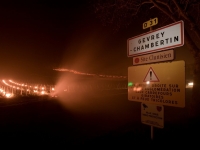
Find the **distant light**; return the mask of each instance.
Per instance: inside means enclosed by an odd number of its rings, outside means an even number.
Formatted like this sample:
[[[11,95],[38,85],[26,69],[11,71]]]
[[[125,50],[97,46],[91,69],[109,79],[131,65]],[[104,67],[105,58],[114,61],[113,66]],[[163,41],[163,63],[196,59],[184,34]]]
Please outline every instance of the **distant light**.
[[[150,84],[150,81],[147,81],[146,84]]]
[[[9,98],[13,95],[9,93],[8,93],[7,92],[5,96],[8,98]]]
[[[41,91],[41,95],[46,95],[47,93],[45,91]]]
[[[133,82],[128,82],[128,86],[131,87],[129,86],[133,86]]]
[[[188,83],[188,86],[193,86],[193,82],[189,82],[191,83]]]
[[[189,82],[188,84],[187,82],[186,88],[193,88],[194,83],[193,82]]]

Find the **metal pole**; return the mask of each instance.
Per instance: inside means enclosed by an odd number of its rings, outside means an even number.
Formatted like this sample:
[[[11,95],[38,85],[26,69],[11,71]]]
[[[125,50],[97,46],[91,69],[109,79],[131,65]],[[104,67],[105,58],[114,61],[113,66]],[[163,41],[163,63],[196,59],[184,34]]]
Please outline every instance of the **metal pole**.
[[[153,140],[153,126],[151,126],[151,140]],[[152,27],[150,27],[150,31],[152,31]],[[151,18],[150,19],[151,21]]]
[[[151,126],[151,140],[153,140],[153,126]]]

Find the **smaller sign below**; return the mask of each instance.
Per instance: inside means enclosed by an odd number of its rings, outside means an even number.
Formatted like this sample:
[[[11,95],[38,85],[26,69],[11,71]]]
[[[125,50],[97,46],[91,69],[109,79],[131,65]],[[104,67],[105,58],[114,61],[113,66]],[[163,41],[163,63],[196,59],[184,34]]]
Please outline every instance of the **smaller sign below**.
[[[164,128],[164,107],[162,105],[158,105],[152,104],[141,103],[141,121],[144,125],[145,124],[156,127],[160,128]]]
[[[151,63],[158,62],[167,61],[174,60],[174,50],[168,50],[166,51],[165,51],[154,53],[149,54],[140,56],[133,57],[133,65],[137,65]]]

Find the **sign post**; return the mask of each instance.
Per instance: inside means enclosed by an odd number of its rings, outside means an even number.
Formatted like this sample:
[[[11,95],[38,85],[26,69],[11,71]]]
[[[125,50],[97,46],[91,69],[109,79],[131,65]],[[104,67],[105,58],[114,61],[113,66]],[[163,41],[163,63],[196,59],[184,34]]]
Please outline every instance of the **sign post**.
[[[141,102],[141,119],[142,123],[147,124],[151,126],[151,138],[153,141],[153,127],[164,128],[164,109],[163,105],[178,107],[185,107],[185,61],[176,61],[174,62],[168,62],[156,64],[152,64],[140,66],[136,66],[128,67],[128,100],[132,101]],[[143,23],[143,30],[150,27],[150,31],[146,33],[127,39],[127,57],[133,57],[133,65],[146,64],[155,62],[173,60],[174,58],[174,51],[171,49],[174,48],[179,47],[184,45],[184,24],[182,20],[168,25],[152,31],[152,26],[158,24],[158,18],[155,18]],[[177,72],[179,73],[177,76]]]
[[[164,126],[164,107],[162,105],[158,105],[143,103],[141,103],[141,122],[144,124],[150,125],[151,127],[151,138],[153,141],[153,128],[154,126],[159,128],[163,128]]]

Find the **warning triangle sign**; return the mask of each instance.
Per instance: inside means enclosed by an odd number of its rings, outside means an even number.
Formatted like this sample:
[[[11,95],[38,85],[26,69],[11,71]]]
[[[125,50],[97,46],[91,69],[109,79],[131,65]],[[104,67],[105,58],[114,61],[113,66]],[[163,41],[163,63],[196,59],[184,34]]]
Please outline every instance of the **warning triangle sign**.
[[[143,81],[144,82],[150,81],[151,82],[159,82],[159,80],[152,68],[150,67]]]

